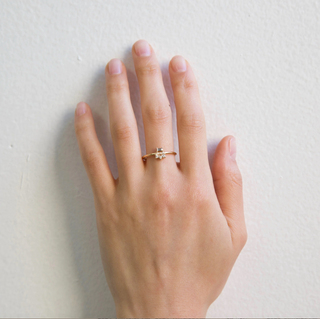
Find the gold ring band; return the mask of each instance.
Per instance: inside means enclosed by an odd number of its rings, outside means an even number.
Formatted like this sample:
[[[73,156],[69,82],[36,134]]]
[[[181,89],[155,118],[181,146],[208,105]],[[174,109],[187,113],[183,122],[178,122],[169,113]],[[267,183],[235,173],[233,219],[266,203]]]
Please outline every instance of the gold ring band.
[[[171,154],[176,155],[177,153],[173,151],[169,152],[165,152],[164,153],[163,148],[158,148],[157,147],[156,152],[147,154],[141,157],[145,161],[147,157],[151,156],[155,156],[156,159],[160,159],[160,160],[166,157],[166,154]]]

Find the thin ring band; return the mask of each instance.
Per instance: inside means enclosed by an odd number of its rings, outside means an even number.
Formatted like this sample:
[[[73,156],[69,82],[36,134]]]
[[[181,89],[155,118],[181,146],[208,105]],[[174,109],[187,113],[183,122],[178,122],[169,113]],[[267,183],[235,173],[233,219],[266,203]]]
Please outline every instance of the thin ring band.
[[[164,153],[163,148],[158,148],[157,147],[156,152],[150,153],[143,156],[142,157],[142,158],[144,161],[148,158],[146,157],[154,156],[158,159],[162,159],[166,157],[166,154],[171,154],[176,155],[177,153],[173,151],[169,152],[165,152]]]

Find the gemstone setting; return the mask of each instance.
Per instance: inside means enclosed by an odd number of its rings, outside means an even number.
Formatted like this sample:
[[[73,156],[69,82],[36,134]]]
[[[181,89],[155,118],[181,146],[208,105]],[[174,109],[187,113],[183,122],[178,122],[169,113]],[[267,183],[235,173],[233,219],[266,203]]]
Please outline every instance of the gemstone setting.
[[[156,159],[160,159],[160,160],[164,158],[166,158],[166,156],[163,151],[163,148],[157,148],[156,150],[155,157]]]

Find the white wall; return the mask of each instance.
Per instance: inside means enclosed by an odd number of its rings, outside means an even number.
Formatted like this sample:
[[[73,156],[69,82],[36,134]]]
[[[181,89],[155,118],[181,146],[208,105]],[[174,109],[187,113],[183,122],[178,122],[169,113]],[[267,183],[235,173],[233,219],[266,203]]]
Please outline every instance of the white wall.
[[[227,134],[234,134],[238,142],[238,161],[244,180],[245,211],[249,236],[248,241],[234,268],[224,291],[208,311],[208,317],[320,317],[320,243],[319,239],[320,213],[319,179],[320,97],[320,1],[283,0],[279,1],[198,1],[145,0],[120,1],[0,0],[0,7],[0,86],[1,90],[0,147],[0,317],[108,317],[115,315],[114,305],[105,280],[99,252],[92,194],[79,154],[73,126],[73,116],[76,103],[82,100],[87,101],[93,109],[99,136],[111,166],[116,175],[116,165],[109,132],[104,77],[104,65],[113,57],[121,58],[127,66],[133,102],[141,128],[138,88],[131,56],[131,45],[139,39],[146,39],[154,47],[163,68],[164,79],[172,105],[172,96],[167,69],[168,62],[176,53],[185,56],[192,65],[198,79],[207,122],[208,144],[210,159],[219,140]]]

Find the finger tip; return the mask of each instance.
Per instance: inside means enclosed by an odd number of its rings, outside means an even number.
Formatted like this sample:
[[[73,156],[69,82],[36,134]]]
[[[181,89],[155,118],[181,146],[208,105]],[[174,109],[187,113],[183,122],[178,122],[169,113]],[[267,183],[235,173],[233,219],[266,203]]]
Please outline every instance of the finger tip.
[[[231,159],[235,160],[236,144],[236,139],[234,135],[228,135],[224,137],[223,137],[216,148],[214,155],[214,161],[218,160],[219,158],[219,161],[225,161],[229,162],[230,156],[231,158]]]
[[[87,104],[84,102],[82,101],[78,103],[76,107],[75,112],[76,116],[79,117],[87,112]]]
[[[229,140],[229,154],[232,160],[235,161],[236,159],[236,151],[237,153],[236,141],[235,137],[231,137]]]
[[[151,45],[147,40],[143,39],[138,39],[132,46],[132,53],[133,57],[139,57],[139,56],[143,57],[147,57],[152,55],[153,51],[153,49]]]
[[[187,60],[181,55],[176,55],[170,60],[169,64],[171,71],[173,71],[175,73],[179,73],[186,72],[189,66],[189,64]]]
[[[236,144],[236,139],[234,135],[226,135],[221,141],[218,146],[220,146],[218,151],[222,152],[223,155],[227,157],[232,159],[234,162],[236,159],[236,153],[237,149]]]
[[[132,46],[133,49],[134,47],[134,46],[142,42],[147,42],[148,44],[150,43],[146,40],[141,38],[142,39],[138,39],[137,42],[136,40]]]
[[[80,105],[86,105],[86,102],[82,101],[80,101],[79,103],[78,101],[77,107]]]
[[[234,135],[230,134],[224,137],[223,138],[221,141],[222,143],[222,141],[226,143],[228,143],[231,139],[235,139]]]
[[[117,75],[121,74],[125,71],[125,67],[123,61],[118,58],[112,58],[107,64],[105,68],[105,74],[106,76],[111,75]]]

